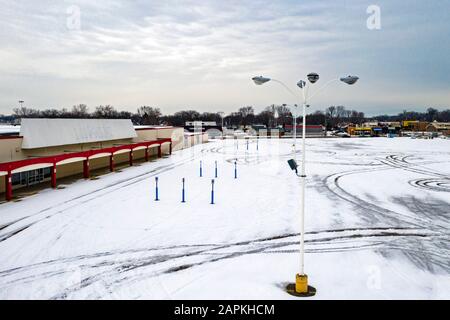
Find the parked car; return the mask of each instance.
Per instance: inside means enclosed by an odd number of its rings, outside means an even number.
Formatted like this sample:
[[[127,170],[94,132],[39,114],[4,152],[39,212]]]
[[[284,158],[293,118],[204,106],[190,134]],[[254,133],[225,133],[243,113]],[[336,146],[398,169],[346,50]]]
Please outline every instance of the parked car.
[[[345,132],[340,132],[336,133],[336,136],[344,138],[348,138],[352,136],[351,135]]]

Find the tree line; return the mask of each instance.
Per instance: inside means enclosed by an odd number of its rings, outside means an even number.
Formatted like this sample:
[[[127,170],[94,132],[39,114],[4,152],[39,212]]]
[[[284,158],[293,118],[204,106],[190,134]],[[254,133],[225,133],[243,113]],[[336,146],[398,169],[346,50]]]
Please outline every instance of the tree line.
[[[135,113],[127,111],[119,111],[110,105],[99,105],[90,113],[88,106],[84,104],[74,105],[71,109],[47,109],[41,110],[25,107],[21,107],[13,109],[13,115],[7,119],[36,118],[94,118],[117,119],[131,119],[135,125],[163,125],[184,126],[186,121],[213,121],[220,125],[223,121],[224,125],[230,127],[249,126],[258,124],[270,127],[282,126],[293,123],[293,119],[292,108],[285,105],[272,105],[265,108],[257,114],[252,106],[241,107],[237,111],[226,114],[218,112],[199,112],[195,110],[182,110],[170,115],[163,115],[160,108],[147,106],[140,106]],[[331,106],[325,112],[317,111],[308,115],[307,118],[308,124],[326,124],[328,118],[328,124],[333,125],[339,121],[344,119],[360,122],[364,120],[364,114],[356,111],[346,112],[345,108],[341,106],[337,107]],[[297,110],[297,122],[300,123],[301,119],[301,109],[300,106]]]
[[[430,122],[436,121],[439,122],[450,122],[450,109],[440,111],[434,108],[429,108],[424,112],[409,111],[405,110],[397,115],[381,115],[373,118],[379,121],[393,121],[414,120]]]
[[[297,123],[301,124],[301,107],[295,108],[284,105],[270,105],[257,114],[252,106],[243,106],[236,111],[228,114],[217,112],[200,112],[193,110],[182,110],[170,115],[163,115],[159,107],[141,106],[135,112],[119,111],[110,105],[99,105],[91,112],[86,104],[78,104],[69,109],[48,109],[40,110],[32,108],[22,107],[13,109],[13,116],[0,116],[0,120],[10,123],[12,119],[31,118],[92,118],[115,119],[131,119],[134,125],[161,125],[184,126],[186,121],[213,121],[220,125],[222,121],[226,127],[235,127],[257,125],[264,125],[268,127],[275,127],[293,124],[293,110],[297,116]],[[396,115],[383,115],[367,118],[364,113],[356,110],[349,110],[342,106],[331,106],[323,111],[316,111],[307,115],[307,123],[313,125],[325,125],[329,130],[341,124],[350,123],[361,124],[367,121],[393,121],[412,120],[450,122],[450,109],[439,111],[433,108],[429,108],[424,112],[405,111]]]

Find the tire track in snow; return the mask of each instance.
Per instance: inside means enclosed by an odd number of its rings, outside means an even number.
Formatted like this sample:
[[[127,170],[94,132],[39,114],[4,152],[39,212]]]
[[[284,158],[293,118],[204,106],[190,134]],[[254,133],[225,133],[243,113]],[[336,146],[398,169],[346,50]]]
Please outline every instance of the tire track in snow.
[[[70,288],[52,296],[57,299],[64,299],[78,292],[98,283],[104,283],[109,293],[114,288],[135,281],[141,281],[146,278],[157,276],[161,274],[179,272],[200,265],[250,254],[265,253],[269,254],[298,252],[285,248],[299,244],[294,239],[299,234],[287,234],[278,236],[238,242],[230,244],[210,244],[122,251],[122,253],[114,252],[96,254],[91,256],[67,258],[72,262],[78,264],[92,274],[82,279],[82,288]],[[390,241],[392,239],[421,239],[436,238],[435,234],[429,233],[420,226],[420,228],[371,228],[367,229],[353,228],[307,232],[306,235],[321,235],[323,238],[314,238],[308,237],[304,243],[308,243],[307,252],[336,252],[347,250],[361,250],[365,248],[370,249],[381,247],[394,248],[404,251],[412,252],[411,245],[407,240],[399,243]],[[38,279],[47,279],[60,276],[65,274],[68,260],[59,259],[52,262],[44,262],[38,265],[32,271],[34,279],[24,276],[20,279],[13,279],[7,286],[12,286],[22,283],[31,282]],[[13,277],[30,271],[20,267],[0,272],[0,284],[4,277]],[[352,245],[352,243],[362,241],[360,240],[372,242],[364,245]],[[174,250],[177,252],[163,253],[154,250]],[[442,258],[447,256],[436,250],[435,254]],[[126,257],[132,253],[144,256],[134,257]],[[393,170],[392,166],[388,168],[378,168],[382,170]],[[49,266],[57,270],[51,271],[46,271]],[[367,230],[373,235],[365,234],[362,230]],[[336,232],[335,237],[325,233]],[[9,271],[14,273],[1,275]],[[319,249],[320,244],[326,246]],[[338,247],[337,242],[343,243]],[[133,274],[138,271],[142,273]],[[377,206],[381,210],[386,210]]]
[[[410,205],[408,208],[413,213],[424,216],[426,218],[414,217],[396,212],[379,206],[364,200],[348,192],[340,185],[339,180],[348,175],[394,169],[407,170],[418,174],[429,175],[440,177],[445,176],[438,172],[416,168],[421,165],[411,164],[405,160],[411,156],[388,155],[382,163],[388,166],[388,168],[382,167],[351,171],[329,175],[322,182],[326,189],[332,194],[356,206],[361,217],[369,223],[392,221],[393,225],[400,226],[405,224],[417,227],[422,230],[432,230],[440,235],[434,244],[439,252],[438,256],[433,247],[426,244],[418,240],[413,244],[403,246],[404,251],[402,251],[407,258],[420,268],[425,268],[433,272],[434,270],[433,265],[440,267],[445,270],[449,271],[450,269],[447,259],[443,260],[442,257],[448,257],[449,251],[447,229],[438,224],[435,217],[427,213],[427,208],[415,202],[417,210],[413,210]],[[418,251],[412,246],[420,246],[424,249]],[[443,221],[448,224],[448,216]],[[437,162],[428,162],[431,163],[439,163]]]
[[[405,159],[412,156],[405,156],[400,159],[395,155],[388,155],[385,159],[395,159],[383,162],[389,167],[381,167],[358,170],[353,170],[329,175],[322,180],[323,184],[328,191],[339,198],[351,203],[360,209],[360,213],[371,222],[375,222],[372,217],[368,216],[366,212],[368,210],[371,212],[389,219],[398,225],[403,222],[418,227],[422,227],[424,223],[430,224],[430,219],[425,219],[417,217],[414,217],[393,211],[379,206],[362,199],[344,190],[344,189],[340,184],[339,180],[346,176],[356,174],[395,169],[410,169],[414,164],[406,166],[396,164],[400,162],[408,164]],[[431,171],[417,169],[412,172],[428,175]],[[441,176],[442,174],[432,171],[433,174]]]
[[[108,252],[92,255],[88,255],[49,261],[27,266],[1,271],[0,275],[1,287],[6,287],[26,284],[41,279],[46,279],[63,275],[68,263],[74,263],[94,274],[84,278],[79,291],[99,282],[107,283],[116,278],[111,285],[124,285],[124,282],[137,281],[143,277],[153,277],[161,274],[176,272],[200,265],[249,254],[262,253],[270,249],[272,254],[274,249],[280,249],[287,246],[298,245],[299,240],[285,241],[294,238],[298,238],[299,234],[294,233],[226,244],[210,244],[164,247],[157,247],[148,249]],[[310,245],[323,245],[335,243],[331,247],[316,249],[308,248],[308,252],[320,251],[325,252],[331,252],[335,250],[350,250],[361,249],[361,246],[347,246],[343,249],[334,242],[345,240],[351,241],[358,240],[367,240],[373,238],[412,237],[429,237],[434,235],[415,229],[398,228],[385,228],[352,228],[333,230],[312,231],[304,234],[308,237],[305,242]],[[67,291],[53,296],[54,298],[63,299],[76,291],[73,287]],[[138,275],[130,276],[129,273],[149,267],[151,270],[143,271],[145,275]],[[165,251],[181,250],[181,252],[175,252],[163,253]],[[135,253],[137,257],[126,257]],[[95,272],[100,269],[106,269],[99,272]],[[190,259],[189,264],[184,260]],[[375,245],[380,246],[379,241]],[[9,282],[7,278],[13,278]]]
[[[418,227],[423,227],[424,219],[413,217],[390,210],[379,206],[364,200],[345,190],[340,184],[339,180],[346,176],[355,174],[371,172],[382,170],[386,170],[386,168],[381,168],[377,169],[366,169],[355,171],[349,171],[342,173],[331,174],[322,180],[325,188],[333,195],[345,201],[350,203],[359,209],[359,211],[363,219],[370,223],[375,223],[381,221],[380,217],[389,221],[397,227],[402,225],[404,223]]]
[[[0,230],[0,242],[4,241],[33,225],[72,208],[77,206],[77,205],[86,203],[108,194],[137,183],[154,176],[168,171],[193,161],[196,157],[192,156],[189,158],[170,164],[157,167],[143,174],[140,174],[133,177],[119,180],[109,184],[104,187],[88,192],[43,209],[31,215],[3,226]],[[45,213],[45,216],[37,218],[36,216],[40,215]],[[58,209],[56,208],[63,206],[63,209]],[[69,204],[71,206],[64,207]],[[52,210],[57,210],[53,212]]]
[[[423,165],[421,164],[415,164],[407,162],[406,159],[411,157],[413,156],[404,156],[399,159],[399,155],[390,155],[385,158],[386,159],[381,160],[382,163],[392,167],[420,174],[431,176],[443,177],[444,178],[449,178],[448,175],[435,171],[427,169],[419,168],[417,168]]]
[[[418,179],[410,180],[408,183],[412,186],[423,189],[431,191],[446,192],[450,192],[450,178],[426,178],[422,179]]]

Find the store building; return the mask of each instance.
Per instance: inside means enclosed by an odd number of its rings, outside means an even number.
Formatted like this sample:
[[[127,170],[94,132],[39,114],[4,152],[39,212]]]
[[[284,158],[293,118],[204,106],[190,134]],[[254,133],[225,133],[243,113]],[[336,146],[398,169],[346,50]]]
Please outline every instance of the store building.
[[[82,174],[84,178],[88,179],[92,170],[104,168],[114,171],[116,165],[121,164],[133,165],[136,160],[148,161],[150,157],[160,157],[173,151],[188,147],[196,143],[185,143],[184,129],[176,127],[144,127],[134,128],[131,121],[126,119],[22,119],[19,135],[0,135],[0,177],[3,181],[0,185],[0,193],[4,193],[5,199],[9,201],[13,198],[13,191],[20,188],[25,188],[38,184],[48,182],[52,188],[56,188],[58,179]],[[206,143],[207,136],[200,140]]]
[[[426,126],[426,131],[428,132],[432,132],[441,133],[444,135],[450,135],[450,123],[446,122],[439,122],[435,121],[430,123]]]
[[[313,137],[320,137],[325,135],[325,128],[321,125],[306,125],[305,128],[306,136]],[[286,124],[284,127],[284,131],[285,135],[292,135],[293,133],[294,126],[292,125]],[[296,135],[301,138],[303,131],[303,126],[301,125],[296,125]]]

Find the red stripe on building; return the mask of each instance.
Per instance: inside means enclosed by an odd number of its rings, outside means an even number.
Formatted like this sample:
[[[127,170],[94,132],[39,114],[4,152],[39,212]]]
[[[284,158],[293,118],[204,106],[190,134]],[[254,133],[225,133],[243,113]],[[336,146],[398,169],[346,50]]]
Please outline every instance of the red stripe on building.
[[[168,138],[161,139],[130,144],[99,149],[59,154],[51,156],[26,159],[2,163],[0,163],[0,171],[6,172],[5,180],[6,188],[5,196],[8,201],[12,199],[12,190],[11,179],[12,171],[27,166],[39,164],[52,164],[52,175],[51,184],[54,189],[56,186],[56,165],[65,160],[76,158],[85,158],[87,161],[91,157],[98,154],[109,154],[111,162],[110,167],[112,172],[114,169],[114,164],[112,156],[119,151],[124,150],[130,150],[130,166],[132,163],[132,151],[137,148],[142,147],[148,148],[154,145],[158,147],[158,156],[161,157],[161,145],[165,143],[170,143],[170,155],[172,152],[172,139]],[[83,169],[85,178],[89,177],[89,166],[86,162]]]

